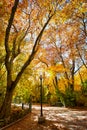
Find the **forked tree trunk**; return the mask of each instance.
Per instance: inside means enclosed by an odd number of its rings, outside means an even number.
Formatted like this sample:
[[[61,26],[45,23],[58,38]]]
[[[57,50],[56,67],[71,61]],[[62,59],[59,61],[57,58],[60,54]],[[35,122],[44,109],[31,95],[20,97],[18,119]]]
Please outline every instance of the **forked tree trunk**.
[[[3,117],[6,121],[10,119],[11,105],[11,104],[13,93],[14,90],[21,77],[25,70],[34,58],[35,55],[38,49],[39,44],[42,37],[44,31],[51,19],[55,14],[56,13],[56,9],[52,15],[49,15],[47,22],[46,22],[40,32],[37,37],[34,45],[32,51],[27,60],[24,64],[21,69],[18,73],[15,79],[15,81],[12,81],[12,71],[13,61],[15,58],[15,56],[13,52],[12,52],[12,56],[11,53],[9,45],[9,40],[11,27],[13,22],[15,13],[17,8],[17,6],[19,2],[19,0],[15,0],[14,6],[12,7],[12,11],[9,19],[7,29],[6,27],[5,42],[5,48],[6,52],[5,63],[7,74],[7,86],[6,95],[2,106],[0,112],[0,118],[3,119]],[[16,51],[15,48],[13,51]],[[13,45],[14,47],[14,42]]]
[[[5,98],[0,111],[0,119],[4,119],[7,123],[8,122],[10,118],[11,106],[12,99],[13,91],[15,89],[9,89],[11,90],[7,90],[6,93]]]

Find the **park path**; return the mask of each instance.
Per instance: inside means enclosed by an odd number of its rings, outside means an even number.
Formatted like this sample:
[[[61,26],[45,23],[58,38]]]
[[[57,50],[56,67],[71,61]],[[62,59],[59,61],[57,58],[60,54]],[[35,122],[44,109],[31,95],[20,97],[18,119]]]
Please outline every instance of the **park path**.
[[[30,115],[30,113],[21,120],[12,125],[7,128],[3,129],[4,130],[87,130],[87,109],[83,110],[84,109],[71,109],[60,107],[62,108],[58,107],[43,107],[43,115],[44,115],[46,119],[45,123],[41,124],[38,124],[38,117],[40,113],[40,106],[33,106],[32,112]]]

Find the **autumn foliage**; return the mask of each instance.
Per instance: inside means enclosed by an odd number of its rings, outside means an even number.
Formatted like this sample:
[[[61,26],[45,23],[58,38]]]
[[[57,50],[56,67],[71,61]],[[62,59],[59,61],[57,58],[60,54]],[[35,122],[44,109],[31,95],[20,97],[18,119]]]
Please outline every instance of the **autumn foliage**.
[[[87,105],[86,101],[87,97],[87,5],[86,0],[42,0],[1,0],[0,3],[0,93],[1,102],[0,109],[0,118],[4,118],[7,122],[10,118],[11,106],[12,100],[17,103],[22,102],[27,103],[31,94],[34,102],[40,102],[40,93],[39,89],[40,84],[39,77],[42,71],[43,79],[43,91],[44,95],[43,96],[44,102],[49,103],[47,102],[54,103],[60,100],[64,106],[72,106],[80,104],[81,105]]]

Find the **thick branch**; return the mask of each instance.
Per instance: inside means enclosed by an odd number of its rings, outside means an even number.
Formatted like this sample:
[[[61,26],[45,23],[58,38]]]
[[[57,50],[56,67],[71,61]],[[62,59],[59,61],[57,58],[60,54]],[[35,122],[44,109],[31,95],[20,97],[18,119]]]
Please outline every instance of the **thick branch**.
[[[14,7],[13,5],[12,9],[9,21],[8,20],[8,25],[6,29],[5,40],[5,47],[6,53],[5,64],[8,72],[9,66],[9,62],[10,54],[9,41],[10,32],[11,28],[14,18],[15,13],[17,8],[17,6],[19,2],[19,0],[15,0]]]
[[[83,18],[82,19],[84,30],[85,35],[87,36],[86,25],[85,18],[85,14],[83,12]]]
[[[5,64],[7,71],[7,86],[10,87],[12,82],[11,68],[12,65],[10,59],[10,54],[9,41],[10,32],[11,28],[14,18],[15,14],[19,1],[20,0],[15,0],[14,5],[12,8],[11,14],[9,19],[7,29],[6,27],[5,40],[5,44],[4,42],[5,46],[6,54],[5,60]]]
[[[5,40],[5,46],[6,52],[8,55],[9,51],[9,45],[8,44],[10,32],[13,21],[14,17],[17,7],[17,6],[19,2],[19,0],[15,0],[14,6],[13,6],[12,10],[9,21],[8,20],[8,25],[6,29]]]

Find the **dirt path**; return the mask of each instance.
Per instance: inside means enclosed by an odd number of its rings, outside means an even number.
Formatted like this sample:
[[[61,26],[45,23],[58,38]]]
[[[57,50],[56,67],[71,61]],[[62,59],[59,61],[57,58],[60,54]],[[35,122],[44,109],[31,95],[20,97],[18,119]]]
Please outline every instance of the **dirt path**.
[[[52,107],[43,107],[43,115],[45,116],[46,120],[44,124],[38,124],[38,118],[40,111],[40,107],[38,106],[34,106],[33,109],[32,113],[27,115],[25,118],[20,121],[9,127],[4,129],[5,130],[87,130],[87,110],[70,109],[66,108]]]

